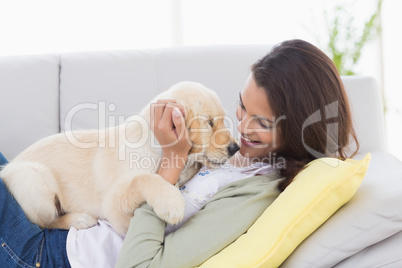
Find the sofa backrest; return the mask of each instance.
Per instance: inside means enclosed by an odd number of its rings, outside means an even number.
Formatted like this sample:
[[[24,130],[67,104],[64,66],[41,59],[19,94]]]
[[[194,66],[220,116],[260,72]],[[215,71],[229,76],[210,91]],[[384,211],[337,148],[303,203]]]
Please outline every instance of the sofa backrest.
[[[75,130],[112,126],[131,115],[139,112],[155,95],[176,83],[185,80],[199,82],[216,91],[220,97],[229,117],[236,123],[235,112],[239,92],[243,87],[250,70],[251,65],[269,51],[272,46],[258,45],[239,45],[237,46],[214,46],[169,48],[153,50],[142,50],[70,53],[55,55],[8,57],[0,58],[0,150],[10,159],[38,139],[71,128]],[[377,83],[371,77],[342,77],[351,102],[352,110],[362,152],[381,150],[385,150],[385,140],[382,105]],[[231,130],[236,133],[236,125],[230,125]]]
[[[236,104],[238,93],[242,88],[248,75],[252,63],[269,51],[270,46],[220,46],[216,47],[194,47],[174,48],[155,50],[76,53],[62,55],[61,60],[62,71],[60,89],[61,99],[60,104],[62,121],[77,103],[89,103],[98,104],[105,101],[107,116],[128,116],[138,112],[156,95],[178,82],[185,80],[199,82],[216,91],[220,97],[229,115],[234,119]],[[98,128],[98,111],[87,108],[77,112],[73,122],[73,129]],[[111,113],[108,108],[109,104],[114,104],[117,109]],[[63,123],[60,130],[65,130]]]
[[[59,74],[60,70],[59,61],[59,55],[40,55],[36,56],[26,56],[4,57],[0,57],[0,150],[9,161],[11,159],[31,144],[42,138],[59,132]]]

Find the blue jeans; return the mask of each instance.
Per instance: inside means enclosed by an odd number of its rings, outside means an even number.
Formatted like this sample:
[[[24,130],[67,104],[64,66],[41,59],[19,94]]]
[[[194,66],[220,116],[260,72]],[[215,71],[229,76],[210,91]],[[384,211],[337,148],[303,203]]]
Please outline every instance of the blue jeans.
[[[51,229],[41,229],[36,225],[30,222],[17,202],[7,189],[0,177],[0,267],[70,267],[67,256],[66,249],[66,242],[68,230]],[[0,166],[8,163],[0,152]]]

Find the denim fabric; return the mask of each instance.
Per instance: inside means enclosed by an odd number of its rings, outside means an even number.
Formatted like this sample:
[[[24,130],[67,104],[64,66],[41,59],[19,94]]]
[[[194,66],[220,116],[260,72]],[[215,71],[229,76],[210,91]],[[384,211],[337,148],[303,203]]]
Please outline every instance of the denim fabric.
[[[67,230],[57,230],[41,229],[36,225],[30,222],[26,217],[22,209],[8,190],[0,177],[0,267],[70,267],[67,256],[66,249]],[[0,152],[0,166],[7,163],[5,159]]]
[[[0,169],[1,171],[1,166],[7,164],[8,163],[6,159],[2,154],[0,151]]]

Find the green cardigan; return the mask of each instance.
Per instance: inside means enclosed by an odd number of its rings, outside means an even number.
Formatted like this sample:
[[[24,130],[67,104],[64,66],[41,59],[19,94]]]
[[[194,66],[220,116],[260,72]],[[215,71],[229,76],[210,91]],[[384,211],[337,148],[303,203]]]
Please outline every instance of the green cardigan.
[[[234,241],[247,230],[274,200],[279,194],[277,187],[280,178],[275,171],[263,176],[257,176],[240,180],[227,185],[217,192],[206,205],[187,222],[175,232],[164,237],[165,222],[159,219],[148,204],[144,204],[136,210],[134,216],[131,220],[129,229],[123,244],[116,267],[158,267],[184,268],[194,267],[199,265]]]

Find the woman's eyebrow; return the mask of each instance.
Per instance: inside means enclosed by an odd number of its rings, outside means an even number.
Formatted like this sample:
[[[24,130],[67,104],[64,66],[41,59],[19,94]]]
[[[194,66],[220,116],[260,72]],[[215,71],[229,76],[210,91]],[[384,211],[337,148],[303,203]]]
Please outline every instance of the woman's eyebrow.
[[[266,121],[272,124],[274,124],[274,121],[271,120],[261,116],[255,115],[254,115],[251,117],[261,120]],[[239,93],[239,97],[242,108],[246,111],[246,109],[244,105],[242,99],[240,91]]]
[[[254,115],[251,117],[261,120],[266,121],[272,124],[274,124],[274,121],[271,120],[267,118],[256,115]]]

